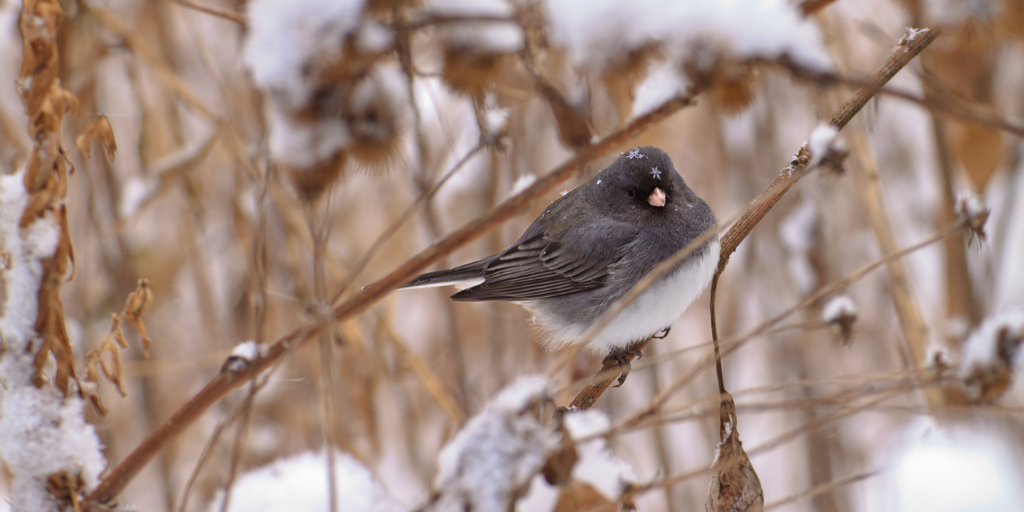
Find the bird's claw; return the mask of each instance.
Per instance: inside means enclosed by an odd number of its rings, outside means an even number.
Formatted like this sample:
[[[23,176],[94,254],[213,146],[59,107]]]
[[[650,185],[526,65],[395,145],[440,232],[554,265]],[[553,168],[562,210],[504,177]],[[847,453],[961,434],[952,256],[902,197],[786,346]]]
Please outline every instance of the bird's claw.
[[[656,339],[662,339],[666,338],[669,334],[671,330],[671,327],[667,327],[662,330],[655,333],[652,337]]]
[[[616,383],[612,387],[619,387],[623,385],[631,369],[630,355],[634,356],[638,359],[643,357],[641,351],[635,347],[631,347],[611,352],[603,361],[602,364],[609,369],[618,369],[619,375]]]

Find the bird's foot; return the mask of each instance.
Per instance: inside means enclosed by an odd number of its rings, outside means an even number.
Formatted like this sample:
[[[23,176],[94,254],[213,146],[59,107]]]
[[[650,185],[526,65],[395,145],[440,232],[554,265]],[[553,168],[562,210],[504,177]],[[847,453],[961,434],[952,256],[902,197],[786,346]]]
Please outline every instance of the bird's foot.
[[[658,339],[662,339],[666,338],[669,334],[671,330],[671,327],[667,327],[659,331],[652,336],[653,338]]]
[[[642,353],[635,345],[631,345],[621,349],[615,349],[605,357],[602,363],[604,367],[610,370],[615,369],[619,370],[619,376],[617,382],[613,387],[619,387],[623,385],[631,369],[630,356],[634,356],[639,359],[642,358]]]

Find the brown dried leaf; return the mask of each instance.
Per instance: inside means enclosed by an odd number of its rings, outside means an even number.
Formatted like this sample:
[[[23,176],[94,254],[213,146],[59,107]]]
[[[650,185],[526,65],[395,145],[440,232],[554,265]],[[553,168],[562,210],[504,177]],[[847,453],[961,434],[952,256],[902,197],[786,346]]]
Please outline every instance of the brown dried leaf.
[[[104,115],[100,115],[99,117],[87,126],[83,133],[76,137],[76,146],[83,154],[86,159],[91,158],[91,148],[93,140],[98,143],[103,147],[107,161],[114,161],[117,148],[115,136],[108,118]]]
[[[735,404],[730,394],[723,391],[720,407],[720,441],[716,458],[712,466],[713,472],[708,492],[708,496],[705,508],[707,512],[761,512],[764,507],[763,491],[758,476],[742,446],[737,430]]]
[[[46,382],[45,367],[51,354],[56,362],[55,386],[66,396],[69,390],[69,384],[72,379],[77,381],[71,345],[65,329],[63,311],[59,291],[62,280],[61,266],[58,257],[43,259],[43,273],[38,294],[38,309],[35,330],[44,340],[35,356],[33,382],[39,388]]]
[[[575,444],[564,422],[559,421],[558,428],[561,435],[561,444],[560,449],[551,455],[545,463],[541,471],[547,482],[552,485],[564,485],[570,481],[573,469],[579,459]]]
[[[112,314],[112,324],[109,336],[115,340],[122,349],[127,349],[128,345],[120,325],[120,320],[117,314]]]
[[[555,506],[554,512],[572,512],[592,510],[606,510],[613,503],[590,485],[584,482],[574,481],[569,485],[562,488]]]
[[[124,316],[141,337],[145,356],[149,358],[149,348],[152,340],[149,338],[144,320],[144,316],[148,309],[153,299],[152,293],[149,287],[147,278],[143,278],[138,280],[137,288],[127,297],[125,306],[123,312]]]
[[[79,472],[72,476],[65,469],[59,472],[51,474],[47,477],[47,491],[56,498],[59,503],[63,505],[57,508],[63,510],[69,509],[77,512],[81,509],[80,504],[86,489],[83,478]]]

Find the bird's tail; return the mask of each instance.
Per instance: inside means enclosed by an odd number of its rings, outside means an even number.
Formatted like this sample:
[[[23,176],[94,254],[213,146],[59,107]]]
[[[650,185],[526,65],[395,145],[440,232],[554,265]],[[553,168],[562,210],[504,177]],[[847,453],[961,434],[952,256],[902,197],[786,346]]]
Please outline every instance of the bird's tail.
[[[460,289],[466,289],[483,283],[484,279],[485,268],[492,258],[485,259],[450,269],[425,273],[402,286],[401,289],[429,288],[453,285]]]

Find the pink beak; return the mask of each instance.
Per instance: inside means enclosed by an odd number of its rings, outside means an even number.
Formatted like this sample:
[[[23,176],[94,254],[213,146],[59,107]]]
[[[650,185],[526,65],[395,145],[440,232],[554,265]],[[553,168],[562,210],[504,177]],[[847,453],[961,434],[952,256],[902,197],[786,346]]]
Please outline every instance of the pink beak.
[[[666,196],[664,192],[660,188],[656,187],[649,197],[648,200],[649,204],[656,207],[664,207],[666,203]]]

